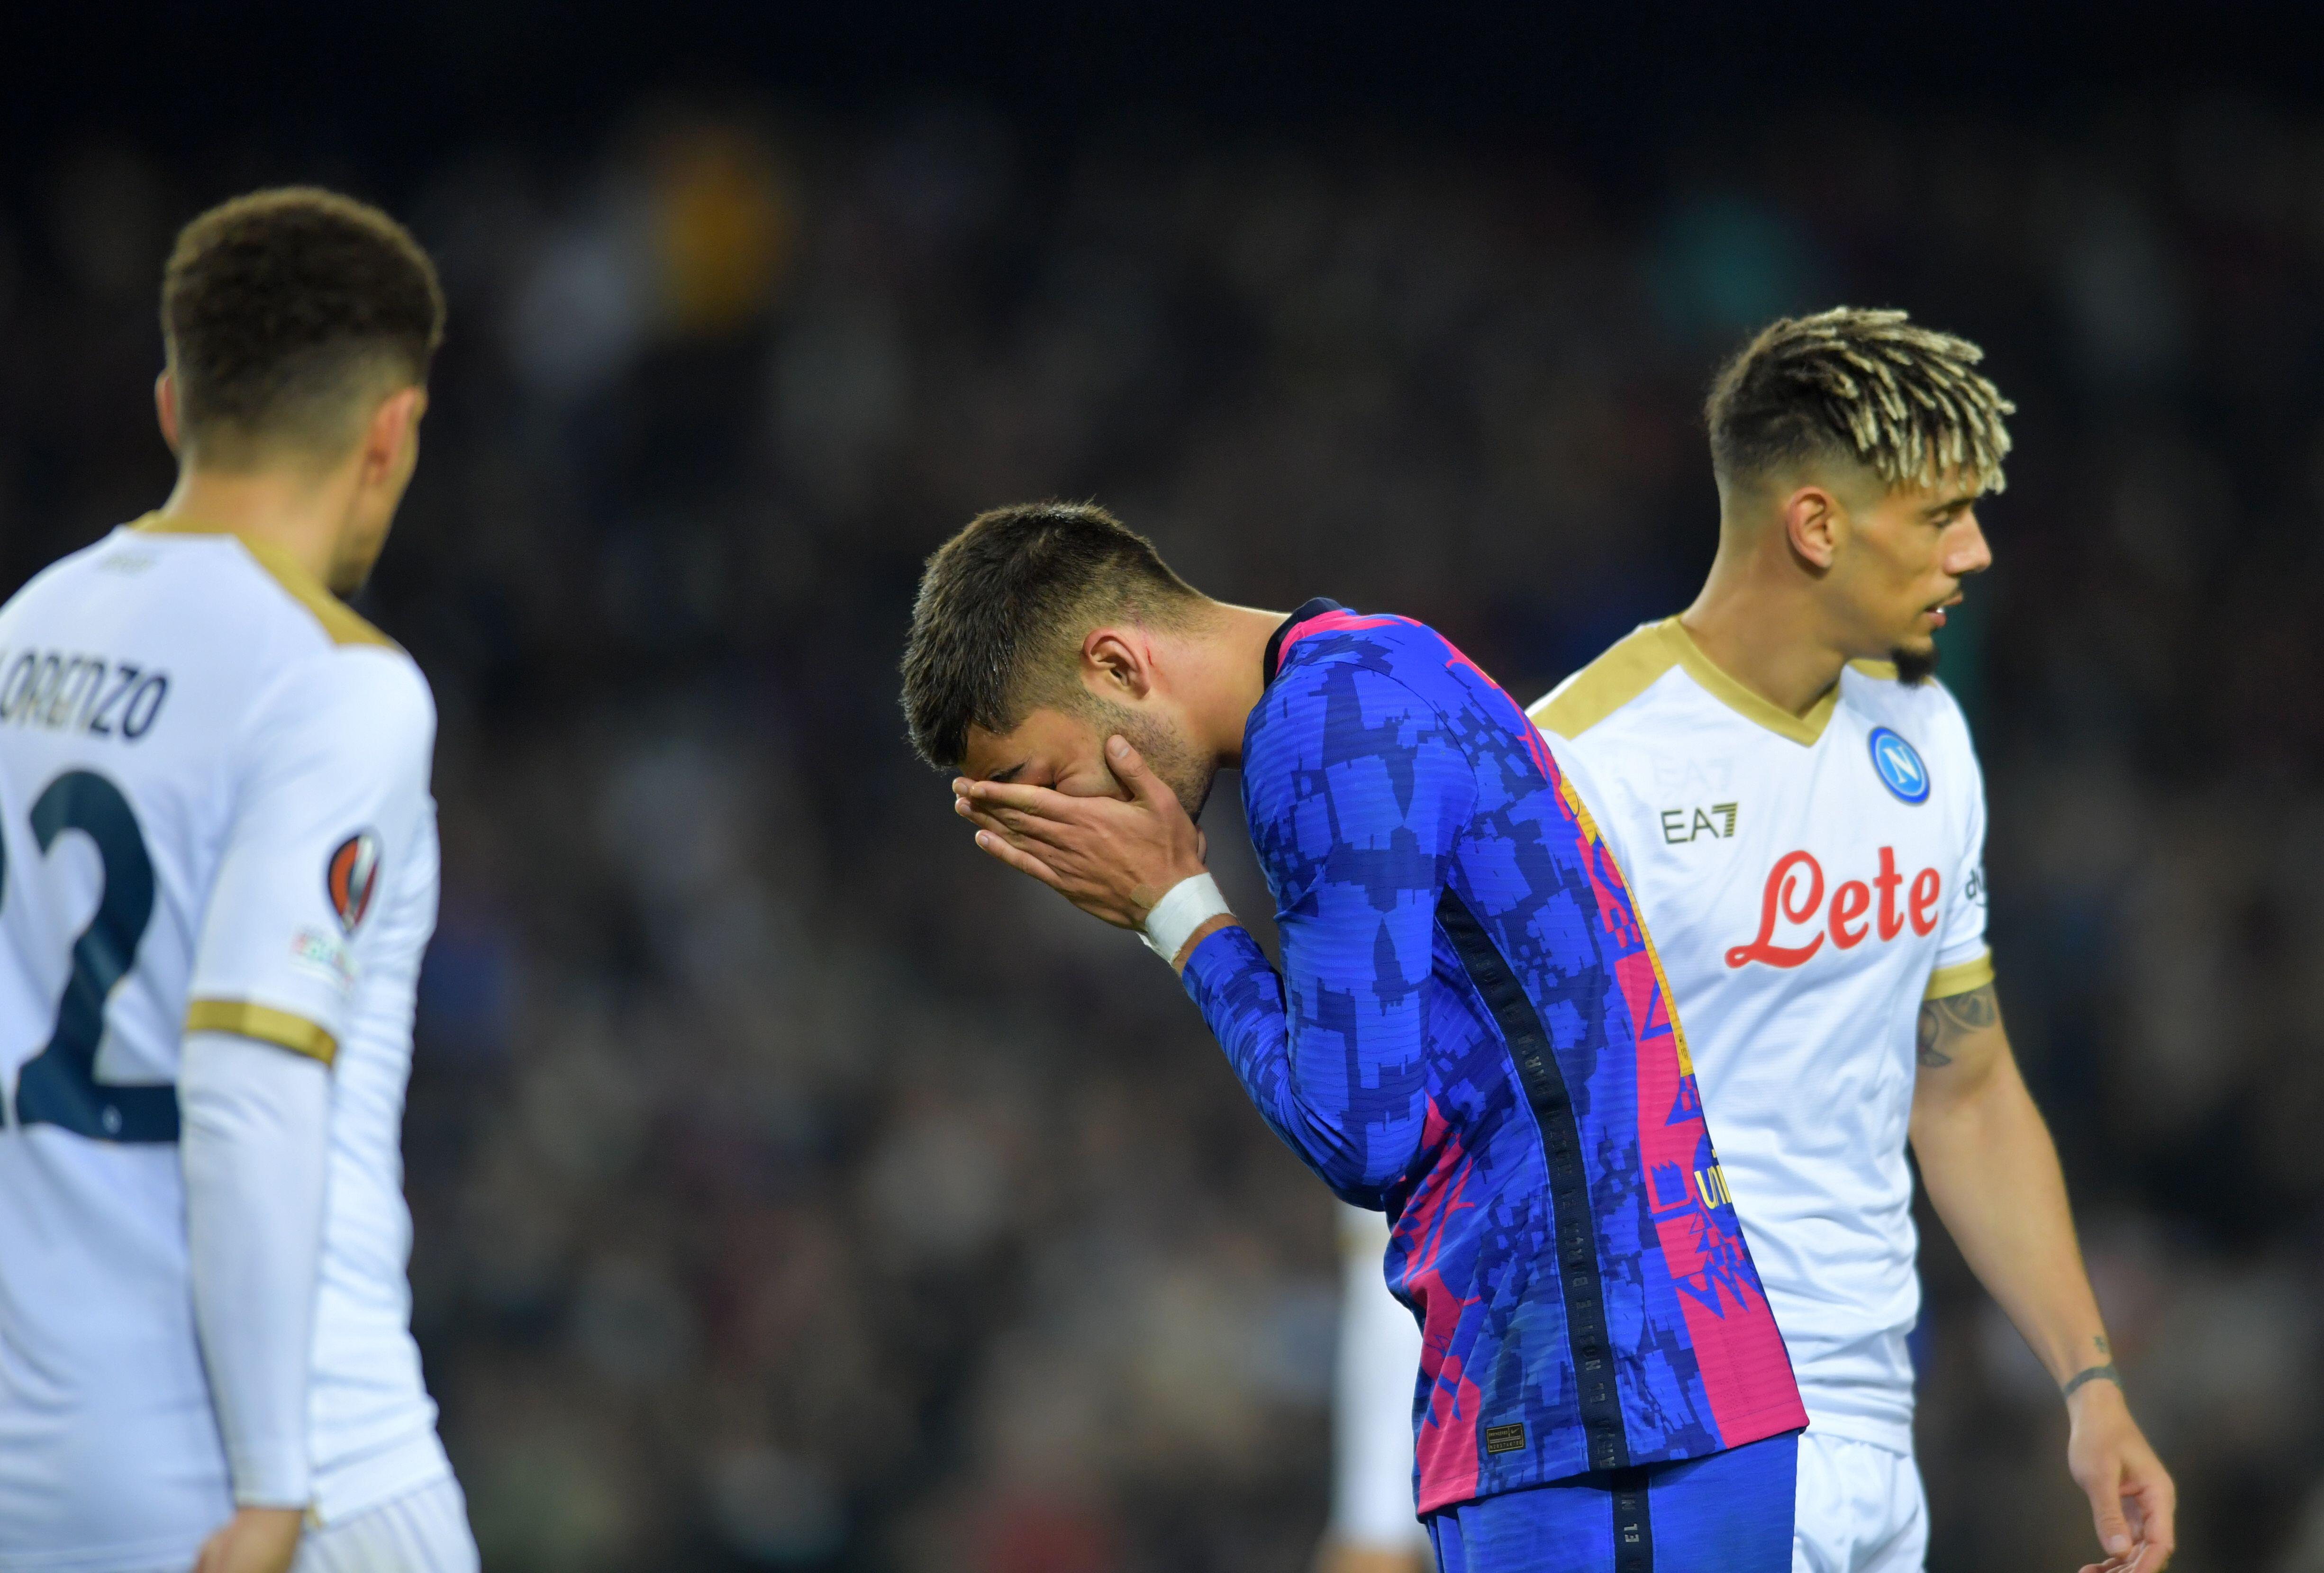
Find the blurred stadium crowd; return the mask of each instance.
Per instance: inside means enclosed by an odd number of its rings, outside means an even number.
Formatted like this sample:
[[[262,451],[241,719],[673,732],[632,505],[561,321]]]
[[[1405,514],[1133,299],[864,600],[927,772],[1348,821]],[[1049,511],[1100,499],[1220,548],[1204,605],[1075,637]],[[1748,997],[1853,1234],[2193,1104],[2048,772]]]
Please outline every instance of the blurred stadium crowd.
[[[1639,620],[1683,606],[1709,560],[1715,512],[1695,409],[1715,358],[1770,314],[1838,302],[1895,306],[1981,341],[2019,411],[2010,489],[1983,511],[1998,564],[1944,639],[1990,774],[1994,919],[2004,1008],[2062,1149],[2134,1404],[2181,1483],[2188,1573],[2324,1569],[2324,1220],[2314,1156],[2324,1123],[2324,121],[2211,99],[2091,115],[2070,133],[1845,116],[1696,132],[1634,159],[1345,129],[1222,135],[1163,117],[1063,135],[955,104],[838,118],[688,103],[642,106],[600,142],[503,143],[382,172],[256,141],[169,148],[90,141],[21,176],[0,211],[0,572],[7,585],[161,499],[171,471],[148,415],[158,263],[176,223],[227,191],[297,173],[387,200],[438,255],[455,311],[416,486],[365,608],[415,653],[437,690],[447,899],[425,980],[407,1138],[418,1328],[490,1568],[573,1573],[686,1567],[1113,1573],[1297,1568],[1323,1521],[1334,1240],[1326,1195],[1264,1131],[1167,974],[1140,950],[979,858],[903,742],[892,676],[919,558],[979,507],[1042,494],[1102,499],[1212,593],[1285,608],[1314,593],[1434,621],[1526,701]],[[2090,1541],[2046,1379],[1932,1228],[1921,1387],[1938,1571],[2076,1567]],[[1240,839],[1227,791],[1211,811],[1214,846]]]

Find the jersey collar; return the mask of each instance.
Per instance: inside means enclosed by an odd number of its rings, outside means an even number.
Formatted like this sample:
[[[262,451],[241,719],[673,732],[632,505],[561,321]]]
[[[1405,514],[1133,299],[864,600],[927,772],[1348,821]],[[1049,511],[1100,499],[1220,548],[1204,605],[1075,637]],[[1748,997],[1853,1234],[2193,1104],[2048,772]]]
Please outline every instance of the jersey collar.
[[[1271,635],[1264,652],[1262,670],[1263,684],[1271,684],[1278,674],[1282,650],[1290,634],[1298,625],[1331,612],[1344,611],[1344,607],[1333,601],[1321,597],[1309,600],[1298,607]]]
[[[169,518],[157,511],[149,513],[125,528],[144,534],[215,537],[233,539],[288,593],[315,616],[336,644],[374,644],[398,650],[401,648],[351,608],[281,547],[211,524]]]
[[[1806,748],[1818,742],[1837,704],[1840,685],[1836,681],[1804,715],[1794,715],[1738,681],[1711,661],[1684,629],[1677,616],[1672,616],[1655,627],[1667,651],[1705,691],[1747,720]]]

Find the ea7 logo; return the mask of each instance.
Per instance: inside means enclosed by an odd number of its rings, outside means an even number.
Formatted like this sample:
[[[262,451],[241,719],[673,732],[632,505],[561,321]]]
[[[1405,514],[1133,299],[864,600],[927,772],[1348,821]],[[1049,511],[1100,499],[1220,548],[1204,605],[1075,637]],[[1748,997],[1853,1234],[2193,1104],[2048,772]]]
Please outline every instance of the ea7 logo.
[[[1755,961],[1779,968],[1799,967],[1818,953],[1828,936],[1837,949],[1849,950],[1876,934],[1882,943],[1895,939],[1908,924],[1916,935],[1926,936],[1936,929],[1942,880],[1934,867],[1915,873],[1901,904],[1898,894],[1906,882],[1896,868],[1894,848],[1883,846],[1878,851],[1879,870],[1870,881],[1847,879],[1834,888],[1827,908],[1825,873],[1817,860],[1806,851],[1793,851],[1775,862],[1764,888],[1758,932],[1750,943],[1729,948],[1725,956],[1727,965],[1737,970]]]
[[[1661,826],[1666,844],[1685,844],[1705,835],[1712,839],[1730,839],[1735,833],[1738,804],[1729,802],[1711,805],[1707,810],[1699,806],[1693,809],[1690,820],[1688,809],[1679,808],[1662,811],[1660,816]]]

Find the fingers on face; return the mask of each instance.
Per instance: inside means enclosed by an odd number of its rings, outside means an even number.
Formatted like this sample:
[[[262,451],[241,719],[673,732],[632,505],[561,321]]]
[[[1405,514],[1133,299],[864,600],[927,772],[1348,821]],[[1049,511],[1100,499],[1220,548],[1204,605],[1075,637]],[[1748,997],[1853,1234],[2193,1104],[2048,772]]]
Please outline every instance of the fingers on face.
[[[1004,812],[988,805],[983,805],[965,797],[955,798],[954,809],[958,815],[982,828],[1004,828]]]
[[[982,834],[995,838],[1013,847],[1021,847],[1026,840],[1016,830],[997,816],[980,813],[970,816]]]
[[[1115,738],[1109,744],[1109,763],[1118,779],[1127,786],[1137,801],[1148,804],[1176,801],[1175,791],[1144,764],[1141,755],[1124,739]]]
[[[1083,825],[1089,811],[1086,800],[1075,799],[1044,788],[1000,787],[989,795],[983,792],[956,798],[957,812],[982,823],[997,823],[1018,834],[1032,834],[1055,842],[1056,832]]]
[[[1053,888],[1062,888],[1059,878],[1040,859],[1010,843],[1004,837],[989,831],[980,832],[975,840],[979,848],[1006,864]]]
[[[995,813],[972,809],[964,811],[964,815],[982,829],[1001,836],[1013,845],[1020,847],[1042,847],[1064,851],[1065,844],[1057,833],[1057,828],[1052,822],[1007,810]]]
[[[1054,807],[1068,800],[1052,788],[1021,784],[977,781],[970,783],[959,795],[981,806],[994,808],[1003,807],[1035,811]]]

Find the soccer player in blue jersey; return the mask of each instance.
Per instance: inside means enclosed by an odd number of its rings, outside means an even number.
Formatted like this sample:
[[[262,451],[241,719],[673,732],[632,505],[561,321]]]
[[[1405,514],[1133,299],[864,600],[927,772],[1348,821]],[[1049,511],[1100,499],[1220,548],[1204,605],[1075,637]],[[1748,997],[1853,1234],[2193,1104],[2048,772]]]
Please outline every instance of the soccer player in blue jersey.
[[[1170,572],[1148,543],[1098,508],[1049,503],[982,514],[929,559],[904,662],[904,701],[916,746],[935,765],[957,770],[955,799],[983,849],[1115,925],[1136,930],[1175,967],[1269,1127],[1342,1199],[1388,1215],[1388,1282],[1421,1322],[1425,1348],[1414,1404],[1418,1504],[1447,1573],[1539,1568],[1769,1573],[1790,1566],[1795,1437],[1805,1415],[1705,1127],[1684,1040],[1619,870],[1518,705],[1442,637],[1417,622],[1312,602],[1287,617],[1211,601]],[[1194,822],[1218,768],[1240,765],[1250,831],[1279,910],[1280,974],[1219,897]]]

